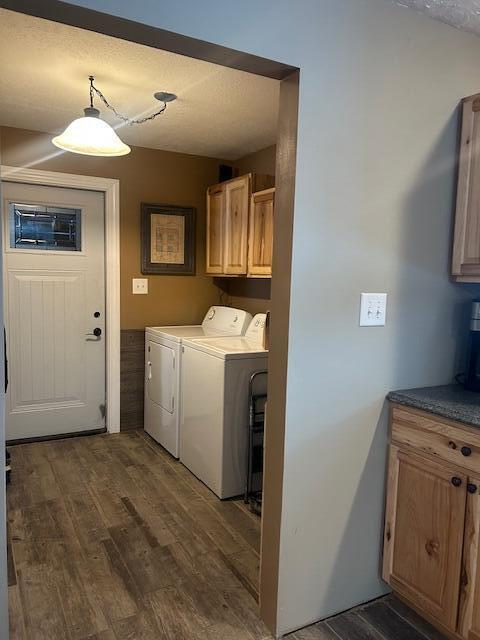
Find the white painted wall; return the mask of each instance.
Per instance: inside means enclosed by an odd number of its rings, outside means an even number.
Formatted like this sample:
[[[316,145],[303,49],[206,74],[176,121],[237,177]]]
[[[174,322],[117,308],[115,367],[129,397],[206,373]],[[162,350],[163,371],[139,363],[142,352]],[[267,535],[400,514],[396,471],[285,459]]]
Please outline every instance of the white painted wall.
[[[0,320],[0,640],[8,640],[9,635],[8,628],[8,609],[7,586],[7,564],[6,541],[6,491],[4,467],[4,458],[5,454],[4,449],[5,437],[4,404],[4,352],[3,329],[3,322]],[[3,279],[2,275],[3,261],[0,259],[0,319],[3,319]],[[1,212],[2,192],[1,181],[0,184],[0,214]],[[0,233],[0,255],[2,255],[2,233]]]
[[[279,631],[284,632],[381,594],[384,588],[378,577],[386,440],[384,396],[389,389],[448,382],[455,371],[463,306],[469,297],[466,289],[450,284],[447,276],[457,130],[456,109],[460,97],[480,90],[480,40],[382,0],[202,0],[75,0],[79,4],[301,67],[301,82],[289,358],[283,516],[282,520],[279,598]],[[358,328],[358,307],[360,291],[385,291],[389,293],[388,325],[384,328]]]

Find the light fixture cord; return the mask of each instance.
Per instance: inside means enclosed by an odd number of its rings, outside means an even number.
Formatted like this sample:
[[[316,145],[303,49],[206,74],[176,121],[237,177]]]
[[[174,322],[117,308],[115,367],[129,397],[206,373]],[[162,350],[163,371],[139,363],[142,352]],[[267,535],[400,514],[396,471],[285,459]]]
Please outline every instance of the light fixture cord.
[[[93,102],[94,98],[94,91],[93,84],[94,78],[93,76],[89,76],[90,86],[90,108],[94,108]]]
[[[90,87],[90,106],[93,107],[94,92],[100,98],[107,108],[111,110],[115,115],[117,117],[129,125],[142,124],[151,120],[164,113],[167,107],[167,103],[163,101],[163,106],[156,112],[143,118],[135,119],[131,119],[119,113],[107,100],[103,94],[94,84],[94,77],[89,75]]]

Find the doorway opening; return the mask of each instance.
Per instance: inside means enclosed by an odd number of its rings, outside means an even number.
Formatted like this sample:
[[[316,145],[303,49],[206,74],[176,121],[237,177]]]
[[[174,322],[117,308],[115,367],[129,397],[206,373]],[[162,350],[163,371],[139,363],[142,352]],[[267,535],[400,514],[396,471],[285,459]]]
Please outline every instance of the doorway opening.
[[[98,291],[98,270],[96,264],[94,270],[95,274],[91,295],[98,296],[104,313],[95,308],[90,316],[83,319],[82,327],[74,333],[80,351],[84,342],[92,340],[92,336],[86,335],[93,324],[99,325],[104,335],[94,336],[97,346],[102,346],[102,361],[99,366],[104,368],[103,380],[99,376],[99,385],[104,388],[98,396],[96,404],[90,403],[90,409],[93,413],[90,422],[81,417],[75,424],[75,417],[67,418],[56,433],[49,419],[43,432],[32,423],[34,428],[27,433],[22,431],[22,422],[19,429],[9,428],[7,419],[7,441],[30,439],[37,440],[45,437],[86,431],[90,429],[117,433],[120,429],[120,323],[119,319],[120,295],[119,214],[119,180],[56,172],[20,166],[2,165],[1,169],[3,208],[2,206],[4,261],[4,295],[7,299],[8,283],[7,257],[15,254],[20,261],[25,253],[10,246],[15,244],[10,232],[15,198],[8,198],[8,191],[12,189],[28,197],[28,191],[37,188],[45,195],[43,205],[47,206],[52,203],[53,194],[46,195],[45,191],[57,189],[63,202],[70,190],[78,192],[81,200],[84,192],[101,199],[101,227],[89,236],[95,241],[93,254],[97,253],[98,266],[103,274],[100,295]],[[40,395],[51,394],[46,398],[48,408],[55,414],[61,399],[55,398],[54,365],[68,368],[71,355],[71,343],[66,341],[65,330],[69,330],[69,324],[61,318],[59,324],[61,335],[50,332],[48,321],[44,326],[37,322],[36,314],[41,309],[34,309],[29,297],[29,310],[32,320],[31,326],[42,333],[41,337],[37,335],[37,343],[43,347],[36,360],[36,365],[47,357],[47,367],[50,372],[50,387],[43,377],[36,392],[38,397],[33,398],[33,378],[25,391],[32,396],[21,408],[25,411],[38,411]],[[9,327],[8,308],[19,309],[13,292],[12,305],[5,304],[6,349],[8,362],[16,353],[9,354],[10,339],[22,342],[19,325],[12,316],[10,332]],[[84,224],[82,231],[81,217],[89,213],[81,207],[76,210],[81,235],[77,240],[79,249],[84,242],[83,251],[78,251],[82,276],[85,272],[85,258],[93,252],[88,250],[89,243]],[[43,288],[42,279],[32,273],[38,284],[42,309],[52,308],[43,298]],[[65,344],[66,362],[60,363],[58,350],[54,345],[61,340]],[[47,257],[49,249],[28,250],[28,255]],[[26,377],[31,376],[31,349],[24,365]],[[60,379],[65,377],[57,370],[57,392],[65,389]],[[18,417],[9,397],[6,412],[13,412],[13,421]],[[87,385],[88,376],[84,373],[85,385],[75,384],[73,395]],[[10,372],[22,377],[22,366],[10,367]],[[11,378],[8,393],[21,386],[20,380],[15,383]],[[71,374],[80,375],[82,370],[75,362]],[[59,286],[50,267],[47,272],[54,278],[51,283],[54,288]],[[92,364],[80,358],[83,369]],[[86,407],[85,400],[77,400],[78,407]],[[54,258],[73,255],[55,252]],[[92,215],[93,224],[98,225],[100,218]],[[66,405],[75,401],[70,395]],[[52,339],[48,347],[43,340]],[[57,268],[57,263],[54,259],[52,267]],[[28,203],[34,205],[35,198]],[[53,224],[49,221],[49,231]]]
[[[283,449],[284,404],[294,177],[298,74],[290,67],[246,55],[232,57],[231,52],[185,38],[115,19],[101,20],[103,34],[88,32],[82,37],[118,37],[118,48],[139,46],[138,56],[153,55],[152,44],[179,55],[178,67],[191,65],[192,101],[201,93],[201,83],[194,64],[214,64],[207,77],[225,99],[224,109],[227,113],[231,96],[241,105],[243,92],[253,87],[258,100],[267,100],[275,83],[280,114],[278,131],[258,147],[262,128],[260,115],[240,128],[241,112],[227,136],[221,116],[211,117],[215,101],[210,93],[208,104],[197,104],[197,116],[207,113],[211,128],[201,130],[200,147],[184,147],[173,117],[162,119],[162,141],[154,146],[145,134],[119,129],[119,136],[137,136],[132,156],[107,161],[95,159],[84,174],[118,179],[121,199],[121,297],[122,349],[121,353],[122,417],[127,428],[122,439],[101,438],[32,445],[19,450],[19,459],[43,476],[54,501],[66,487],[65,498],[55,517],[66,518],[67,526],[78,530],[82,558],[101,542],[102,580],[125,601],[123,614],[105,599],[100,610],[91,610],[87,594],[81,609],[94,634],[120,628],[131,633],[158,625],[158,608],[170,608],[172,600],[197,603],[195,615],[209,619],[202,623],[216,633],[222,624],[244,625],[249,618],[248,634],[258,637],[263,633],[260,618],[250,617],[255,608],[245,597],[260,601],[261,615],[271,630],[275,628]],[[146,326],[198,325],[211,307],[236,307],[253,315],[270,310],[273,314],[268,369],[268,423],[276,427],[267,433],[269,445],[265,458],[262,550],[260,546],[260,520],[238,501],[219,502],[206,480],[176,461],[138,428],[138,387],[145,379],[142,341]],[[138,241],[141,203],[192,206],[193,195],[187,177],[195,176],[194,187],[203,200],[211,187],[249,176],[246,197],[273,188],[253,189],[257,175],[276,175],[274,238],[273,279],[260,279],[266,273],[244,274],[242,262],[233,253],[231,262],[216,273],[204,268],[209,236],[205,206],[197,204],[197,221],[206,225],[196,232],[197,272],[188,282],[185,276],[153,276],[140,271],[142,247]],[[32,161],[37,169],[75,173],[65,156],[44,154],[49,142],[51,130],[24,129],[20,118],[2,129],[2,158],[7,165],[30,166]],[[57,13],[57,2],[42,6],[42,25],[61,15],[62,28],[90,28],[98,13],[74,8]],[[238,599],[226,604],[232,618],[225,620],[216,608],[210,617],[200,596],[206,580],[224,585],[228,597]],[[139,296],[132,291],[132,277],[148,276],[149,295]],[[159,201],[158,182],[169,184],[176,200]],[[12,514],[24,508],[12,485],[9,490]],[[79,583],[87,581],[76,564],[72,571]],[[123,575],[111,571],[120,553]],[[94,523],[78,518],[82,510],[94,515]],[[148,559],[149,567],[138,568],[138,553]],[[227,181],[221,180],[220,166],[231,168]],[[75,625],[75,621],[64,614],[58,625]],[[65,98],[74,98],[73,75]],[[242,83],[237,75],[229,86],[229,74],[248,76]],[[126,185],[135,185],[135,196],[127,195]],[[185,128],[185,137],[194,140],[193,129]],[[133,580],[126,592],[121,590],[127,578]],[[142,169],[135,168],[135,158],[142,158]],[[36,567],[30,567],[34,583]],[[236,579],[243,591],[233,587]],[[144,605],[138,608],[138,593]]]

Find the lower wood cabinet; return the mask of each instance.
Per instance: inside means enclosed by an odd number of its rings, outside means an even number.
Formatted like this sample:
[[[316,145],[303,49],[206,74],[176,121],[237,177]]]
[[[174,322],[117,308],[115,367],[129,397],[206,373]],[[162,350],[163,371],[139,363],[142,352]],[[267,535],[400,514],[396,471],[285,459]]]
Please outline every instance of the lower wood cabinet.
[[[452,639],[480,640],[480,557],[478,553],[480,525],[480,431],[448,420],[438,419],[430,414],[393,405],[391,416],[391,439],[389,456],[384,541],[383,577],[400,597]],[[455,458],[455,463],[442,455],[444,445]],[[416,441],[423,443],[422,450],[414,445]],[[468,469],[463,465],[468,459]],[[477,466],[478,472],[471,472]]]
[[[480,541],[480,496],[478,490],[471,494],[467,487],[466,510],[465,514],[464,537],[463,560],[461,577],[458,620],[458,631],[461,637],[470,640],[480,640],[480,558],[478,553]],[[480,487],[480,474],[476,476],[469,476],[469,487]]]
[[[463,543],[463,527],[465,507],[466,477],[461,474],[455,475],[452,470],[392,446],[390,461],[392,472],[388,527],[386,549],[386,577],[393,588],[451,629],[455,630]]]

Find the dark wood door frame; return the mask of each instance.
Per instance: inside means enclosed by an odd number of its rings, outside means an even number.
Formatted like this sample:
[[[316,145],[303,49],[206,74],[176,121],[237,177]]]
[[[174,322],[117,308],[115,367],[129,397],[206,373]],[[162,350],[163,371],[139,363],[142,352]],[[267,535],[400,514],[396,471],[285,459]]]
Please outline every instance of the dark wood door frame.
[[[273,256],[271,294],[271,320],[268,374],[268,404],[266,414],[266,439],[264,473],[264,487],[262,522],[260,581],[260,609],[262,617],[271,631],[275,634],[277,629],[277,607],[279,568],[280,528],[282,511],[287,370],[291,272],[296,160],[299,89],[299,72],[297,71],[281,81],[276,157],[276,181]]]
[[[297,71],[296,67],[193,38],[119,17],[56,0],[1,0],[0,6],[14,11],[85,29],[140,44],[224,66],[280,80]]]
[[[276,79],[281,80],[276,165],[276,193],[271,311],[272,315],[270,341],[266,459],[265,463],[260,582],[260,613],[269,628],[276,636],[277,617],[278,578],[284,456],[286,389],[293,221],[299,89],[299,69],[289,65],[118,17],[55,0],[0,0],[0,7],[122,39],[220,65]]]

